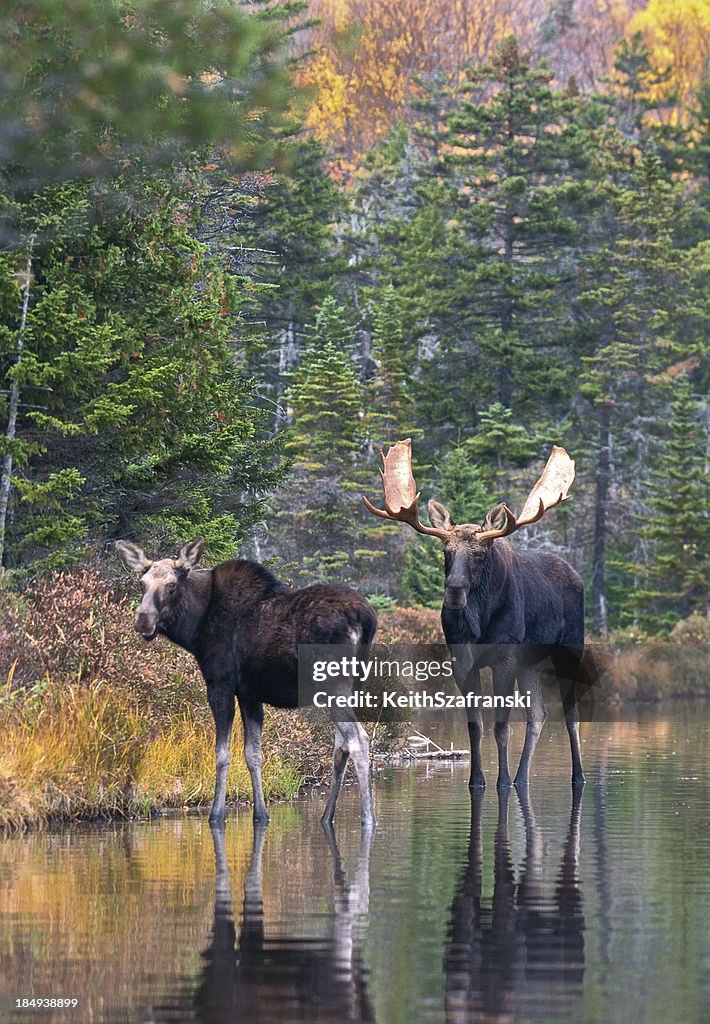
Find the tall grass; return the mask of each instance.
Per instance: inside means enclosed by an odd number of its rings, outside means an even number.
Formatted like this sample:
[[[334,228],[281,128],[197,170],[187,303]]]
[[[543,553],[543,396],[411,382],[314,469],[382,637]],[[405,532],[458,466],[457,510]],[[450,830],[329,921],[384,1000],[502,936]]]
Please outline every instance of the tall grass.
[[[177,716],[167,715],[158,723],[131,696],[104,681],[61,685],[43,693],[40,703],[32,693],[26,702],[15,698],[6,684],[0,691],[0,828],[5,831],[62,819],[144,815],[161,808],[209,801],[214,783],[214,733],[201,708],[185,708]],[[272,797],[292,796],[303,783],[304,771],[294,760],[291,752],[271,750],[264,767],[264,790]],[[234,755],[228,779],[228,797],[233,800],[247,799],[251,793],[248,773],[239,752],[240,736],[237,728]],[[268,722],[264,742],[268,749],[273,728]]]

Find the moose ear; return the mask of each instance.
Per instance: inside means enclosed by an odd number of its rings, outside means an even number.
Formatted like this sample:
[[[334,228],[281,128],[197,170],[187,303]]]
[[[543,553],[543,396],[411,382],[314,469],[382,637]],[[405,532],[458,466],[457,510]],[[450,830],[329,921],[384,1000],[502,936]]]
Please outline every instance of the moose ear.
[[[115,549],[116,553],[126,568],[142,575],[153,565],[152,561],[147,558],[141,548],[131,542],[122,540],[118,540],[115,544]]]
[[[175,564],[176,568],[188,571],[196,566],[199,562],[203,552],[204,544],[204,538],[198,537],[188,542],[181,550]]]
[[[428,502],[428,513],[431,524],[437,529],[451,530],[455,524],[449,511],[443,504],[433,499]]]
[[[492,508],[488,513],[481,527],[481,531],[500,530],[505,527],[511,514],[504,503],[499,503]]]

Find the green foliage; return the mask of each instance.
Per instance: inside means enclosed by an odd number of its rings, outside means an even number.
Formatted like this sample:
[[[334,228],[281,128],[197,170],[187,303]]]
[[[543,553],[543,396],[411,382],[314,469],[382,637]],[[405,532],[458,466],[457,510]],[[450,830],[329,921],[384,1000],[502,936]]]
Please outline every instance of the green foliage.
[[[301,363],[293,372],[288,397],[294,422],[287,448],[296,454],[300,463],[320,472],[344,472],[352,466],[354,457],[359,448],[358,437],[363,416],[364,394],[350,353],[355,335],[347,320],[344,309],[329,295],[318,309],[314,325],[307,332],[307,343]]]
[[[57,565],[81,554],[83,543],[96,534],[151,535],[156,543],[172,543],[200,531],[210,535],[217,550],[232,555],[261,508],[253,499],[279,479],[271,464],[277,451],[272,441],[259,441],[260,415],[252,407],[253,384],[238,374],[231,351],[240,319],[228,312],[241,306],[240,286],[193,237],[186,207],[162,184],[153,183],[141,215],[117,214],[97,220],[92,210],[100,195],[85,181],[47,187],[34,196],[21,227],[26,233],[45,228],[35,242],[30,303],[21,364],[5,361],[2,369],[21,384],[22,402],[13,449],[16,496],[11,524],[9,564],[43,559]]]
[[[370,554],[362,549],[354,522],[359,506],[358,496],[354,493],[356,461],[363,441],[364,393],[351,352],[354,336],[344,308],[330,295],[316,311],[315,322],[305,330],[307,341],[300,363],[291,374],[291,382],[286,397],[293,420],[285,447],[295,460],[287,490],[276,497],[277,535],[283,545],[284,559],[294,547],[299,551],[302,575],[298,574],[298,580],[353,580],[360,562]]]
[[[284,43],[288,31],[278,8],[251,7],[220,0],[205,4],[182,0],[166,3],[154,0],[36,0],[30,5],[17,0],[8,0],[0,17],[0,64],[3,68],[3,88],[0,103],[0,163],[13,169],[13,177],[22,187],[76,175],[113,178],[126,161],[149,168],[169,167],[200,147],[218,148],[233,165],[250,168],[273,157],[273,128],[284,124],[284,112],[293,95],[285,69]]]
[[[668,436],[655,463],[647,492],[648,511],[643,515],[641,533],[648,552],[646,562],[636,569],[643,582],[636,596],[641,624],[652,633],[667,631],[680,620],[704,610],[707,597],[706,589],[710,571],[710,476],[706,469],[706,437],[702,425],[702,407],[692,394],[686,376],[681,376],[675,384],[671,418],[668,427]]]
[[[376,593],[366,595],[366,599],[377,612],[393,610],[397,606],[397,602],[391,597],[387,595]]]
[[[379,443],[394,443],[400,436],[411,433],[410,425],[413,421],[413,407],[407,379],[403,319],[400,297],[391,282],[380,289],[370,305],[372,357],[376,368],[368,384],[368,404],[367,427],[369,435]]]

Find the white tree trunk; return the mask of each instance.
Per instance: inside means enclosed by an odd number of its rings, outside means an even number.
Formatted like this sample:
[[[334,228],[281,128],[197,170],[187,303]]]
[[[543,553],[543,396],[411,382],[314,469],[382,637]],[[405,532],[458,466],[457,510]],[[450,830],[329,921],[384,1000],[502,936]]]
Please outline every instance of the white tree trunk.
[[[8,419],[5,436],[8,448],[3,458],[2,473],[0,480],[0,572],[2,568],[5,546],[6,523],[11,489],[11,477],[13,464],[12,445],[16,435],[16,425],[20,401],[20,390],[18,382],[15,376],[10,389],[8,408]],[[21,319],[17,339],[15,364],[16,368],[21,363],[32,276],[32,259],[33,239],[30,238],[22,291]]]

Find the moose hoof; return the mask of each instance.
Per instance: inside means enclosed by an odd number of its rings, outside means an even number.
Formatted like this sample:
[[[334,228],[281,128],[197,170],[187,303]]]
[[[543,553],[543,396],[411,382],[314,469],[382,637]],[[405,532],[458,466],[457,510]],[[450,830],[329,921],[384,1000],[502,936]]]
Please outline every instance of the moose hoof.
[[[210,828],[223,829],[226,827],[226,816],[224,813],[218,814],[211,813],[209,817],[209,824]]]
[[[486,787],[485,777],[481,774],[476,775],[471,777],[469,781],[469,789],[474,790],[478,790],[483,791]]]
[[[582,786],[586,784],[586,779],[583,774],[577,777],[573,776],[572,779],[572,786],[575,787]]]

